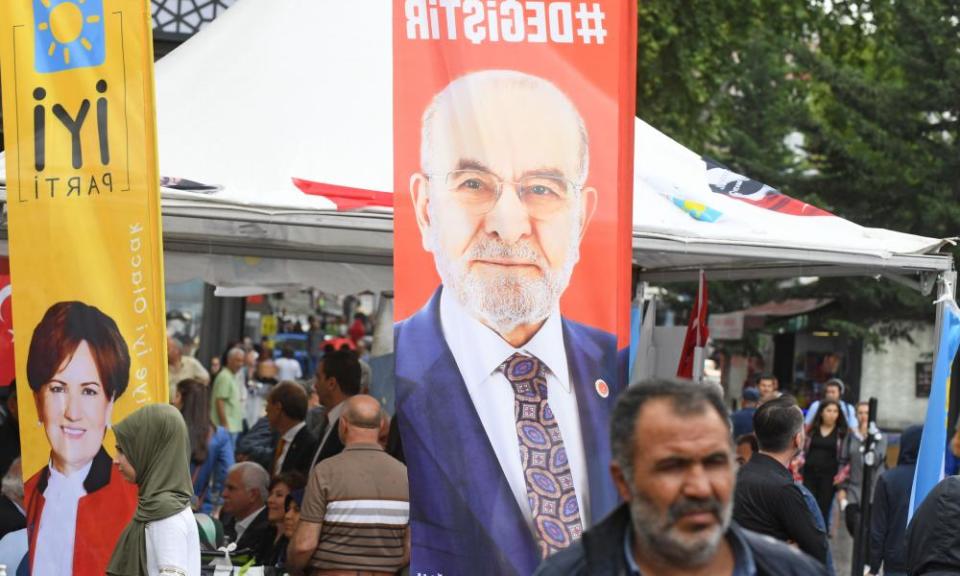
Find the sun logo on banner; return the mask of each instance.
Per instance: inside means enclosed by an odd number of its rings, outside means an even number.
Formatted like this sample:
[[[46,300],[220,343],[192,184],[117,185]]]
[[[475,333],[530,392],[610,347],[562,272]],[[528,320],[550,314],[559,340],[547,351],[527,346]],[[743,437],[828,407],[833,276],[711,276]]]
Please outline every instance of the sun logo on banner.
[[[35,68],[38,73],[49,73],[78,68],[98,66],[104,62],[106,56],[103,4],[103,0],[34,0],[35,48]]]

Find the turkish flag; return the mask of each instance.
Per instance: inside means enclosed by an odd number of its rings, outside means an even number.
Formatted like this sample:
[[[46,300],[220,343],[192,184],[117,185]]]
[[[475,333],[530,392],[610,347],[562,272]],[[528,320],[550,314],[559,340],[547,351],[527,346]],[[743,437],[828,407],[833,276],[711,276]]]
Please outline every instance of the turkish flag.
[[[0,275],[0,388],[8,386],[15,377],[15,366],[13,340],[13,331],[11,285],[9,275]]]
[[[375,207],[393,207],[394,199],[392,193],[367,190],[311,181],[297,178],[293,178],[293,183],[305,194],[325,197],[336,204],[338,211],[345,211]]]
[[[693,306],[688,325],[680,358],[677,374],[677,378],[694,379],[694,367],[698,357],[702,364],[702,350],[706,345],[709,336],[708,323],[708,290],[704,272],[700,270],[698,294]],[[697,375],[702,375],[702,366]]]

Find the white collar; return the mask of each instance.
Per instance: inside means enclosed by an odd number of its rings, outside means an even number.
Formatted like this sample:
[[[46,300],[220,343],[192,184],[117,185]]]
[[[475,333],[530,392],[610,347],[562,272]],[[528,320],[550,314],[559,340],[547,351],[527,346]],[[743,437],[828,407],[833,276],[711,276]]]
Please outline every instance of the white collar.
[[[241,520],[236,521],[235,528],[240,532],[245,531],[259,514],[265,509],[265,506],[261,506],[261,507],[251,514]]]
[[[472,388],[482,382],[497,370],[509,357],[518,352],[534,356],[542,362],[556,378],[564,392],[569,392],[570,388],[567,359],[559,310],[555,308],[533,338],[520,348],[515,348],[494,331],[466,312],[452,291],[445,288],[441,291],[440,316],[443,334],[468,388]]]
[[[66,495],[70,494],[77,498],[86,494],[84,483],[88,475],[92,465],[92,460],[82,468],[74,472],[69,475],[65,475],[58,471],[50,460],[48,467],[50,473],[47,487],[45,491],[45,497],[50,498],[47,494],[47,490],[52,494],[57,493]]]
[[[294,439],[301,429],[306,425],[305,421],[302,421],[289,429],[282,437],[285,440],[286,444],[292,443]]]
[[[345,407],[345,401],[342,401],[327,412],[327,420],[329,425],[333,425],[340,417]]]

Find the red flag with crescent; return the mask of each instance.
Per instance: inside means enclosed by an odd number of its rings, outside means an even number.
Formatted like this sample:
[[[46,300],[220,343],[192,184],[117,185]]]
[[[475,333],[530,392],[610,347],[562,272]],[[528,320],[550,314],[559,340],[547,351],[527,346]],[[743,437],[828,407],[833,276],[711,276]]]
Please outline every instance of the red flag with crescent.
[[[708,322],[708,290],[704,272],[701,270],[699,276],[699,284],[698,293],[692,309],[684,341],[677,373],[677,378],[690,379],[694,378],[694,366],[697,355],[696,349],[705,347],[709,337]]]

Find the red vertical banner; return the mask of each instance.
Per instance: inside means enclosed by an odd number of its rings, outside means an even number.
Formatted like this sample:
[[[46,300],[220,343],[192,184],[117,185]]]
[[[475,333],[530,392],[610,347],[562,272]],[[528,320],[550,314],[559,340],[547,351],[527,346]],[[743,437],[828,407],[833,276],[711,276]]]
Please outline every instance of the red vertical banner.
[[[633,128],[635,108],[636,3],[628,1],[398,0],[394,3],[395,328],[397,411],[409,476],[413,574],[530,574],[545,556],[567,547],[615,506],[618,498],[609,475],[608,418],[618,392],[626,386],[625,349],[629,342]]]

